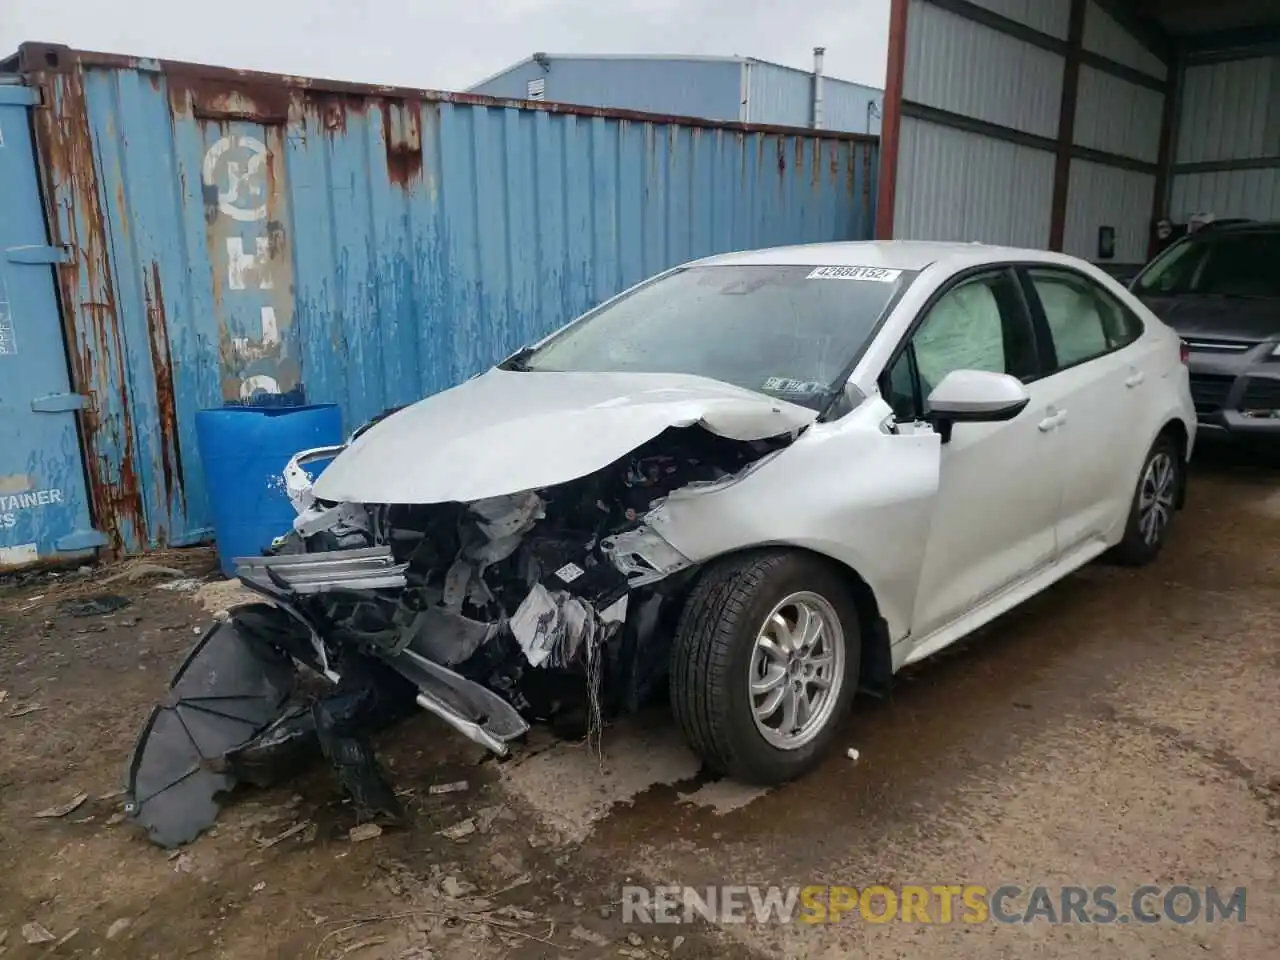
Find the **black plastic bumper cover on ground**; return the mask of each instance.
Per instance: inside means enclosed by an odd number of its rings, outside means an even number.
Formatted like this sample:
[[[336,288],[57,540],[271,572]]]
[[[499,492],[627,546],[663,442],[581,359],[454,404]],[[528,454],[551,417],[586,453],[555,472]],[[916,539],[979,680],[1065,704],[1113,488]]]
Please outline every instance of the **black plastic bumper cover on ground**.
[[[267,644],[248,638],[240,625],[234,622],[218,624],[205,633],[176,673],[166,699],[152,710],[135,746],[128,770],[126,812],[131,820],[145,827],[154,842],[167,848],[190,842],[214,821],[218,812],[217,795],[233,788],[237,776],[226,766],[225,755],[249,742],[279,718],[294,690],[295,672],[291,658]]]

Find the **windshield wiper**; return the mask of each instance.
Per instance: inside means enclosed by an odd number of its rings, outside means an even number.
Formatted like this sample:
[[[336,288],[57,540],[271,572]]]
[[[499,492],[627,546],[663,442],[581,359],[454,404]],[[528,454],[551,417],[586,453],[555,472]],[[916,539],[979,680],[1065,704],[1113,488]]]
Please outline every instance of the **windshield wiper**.
[[[534,348],[530,346],[525,346],[501,362],[497,365],[498,369],[506,371],[521,372],[528,372],[530,369],[526,361],[534,353]]]

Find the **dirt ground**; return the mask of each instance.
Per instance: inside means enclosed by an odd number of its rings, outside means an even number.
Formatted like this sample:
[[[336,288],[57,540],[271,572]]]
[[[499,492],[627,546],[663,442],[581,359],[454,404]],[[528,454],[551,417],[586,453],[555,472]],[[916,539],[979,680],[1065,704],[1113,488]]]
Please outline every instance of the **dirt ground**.
[[[168,554],[121,567],[32,576],[0,585],[0,954],[9,957],[185,958],[742,957],[1235,957],[1274,958],[1280,934],[1280,469],[1217,453],[1195,469],[1188,508],[1178,519],[1172,546],[1156,565],[1136,572],[1093,565],[955,649],[906,672],[890,699],[857,703],[846,732],[857,761],[837,750],[816,774],[784,788],[762,792],[708,779],[661,712],[607,730],[603,763],[583,748],[538,735],[510,761],[500,763],[424,715],[383,736],[381,754],[413,814],[410,827],[354,843],[347,834],[355,819],[324,768],[282,791],[238,790],[211,832],[179,852],[161,851],[121,819],[118,790],[136,730],[180,659],[227,600],[196,589],[217,578],[207,551]],[[1247,886],[1246,922],[1137,925],[787,924],[627,926],[618,907],[626,883],[730,884],[1110,884],[1124,891],[1142,883]],[[131,601],[114,612],[75,617],[74,603],[106,594]],[[434,795],[430,786],[463,781],[464,790]]]

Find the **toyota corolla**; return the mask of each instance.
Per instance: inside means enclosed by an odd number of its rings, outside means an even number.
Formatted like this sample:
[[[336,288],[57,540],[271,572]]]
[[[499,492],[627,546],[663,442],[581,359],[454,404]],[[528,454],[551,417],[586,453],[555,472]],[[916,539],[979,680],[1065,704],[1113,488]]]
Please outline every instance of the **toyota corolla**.
[[[972,245],[896,242],[810,245],[722,255],[671,269],[625,292],[479,376],[366,425],[344,448],[304,452],[285,473],[299,516],[267,556],[241,560],[238,574],[265,602],[242,607],[203,638],[148,721],[131,763],[128,810],[161,844],[186,842],[214,819],[217,793],[239,780],[263,782],[280,771],[276,752],[292,744],[318,747],[364,815],[396,817],[398,804],[367,742],[371,730],[423,708],[501,756],[513,751],[533,721],[592,738],[610,718],[666,696],[689,743],[715,772],[766,785],[803,775],[828,749],[857,690],[885,690],[895,672],[948,646],[1098,556],[1143,565],[1160,553],[1182,500],[1196,423],[1181,340],[1125,289],[1092,265],[1060,254]],[[332,458],[312,484],[307,463]],[[320,685],[299,682],[298,663]]]

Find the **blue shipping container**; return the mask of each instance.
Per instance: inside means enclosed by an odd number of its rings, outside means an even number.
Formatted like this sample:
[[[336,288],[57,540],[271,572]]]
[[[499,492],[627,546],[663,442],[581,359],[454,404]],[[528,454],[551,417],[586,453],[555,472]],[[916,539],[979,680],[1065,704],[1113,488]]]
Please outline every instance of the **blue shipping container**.
[[[81,417],[94,518],[116,548],[130,552],[206,539],[212,523],[195,434],[195,411],[268,393],[341,406],[346,430],[384,409],[450,387],[633,283],[676,263],[711,253],[785,243],[867,238],[873,226],[878,141],[865,136],[663,118],[629,112],[317,81],[25,45],[16,67],[44,104],[32,114],[51,234],[72,253],[57,269],[75,389],[89,399]]]

